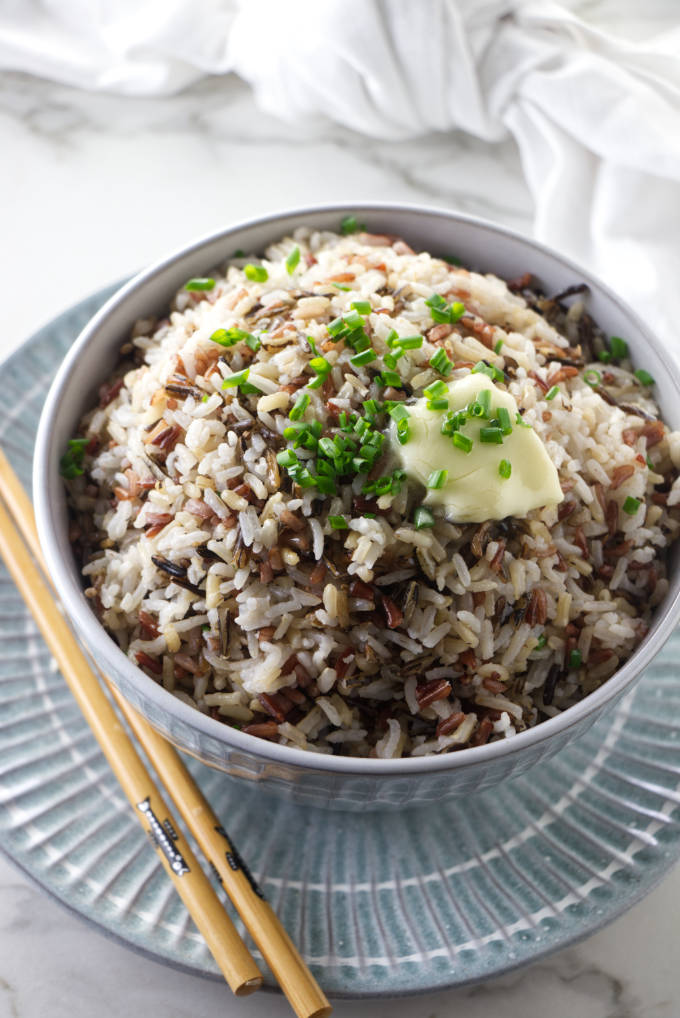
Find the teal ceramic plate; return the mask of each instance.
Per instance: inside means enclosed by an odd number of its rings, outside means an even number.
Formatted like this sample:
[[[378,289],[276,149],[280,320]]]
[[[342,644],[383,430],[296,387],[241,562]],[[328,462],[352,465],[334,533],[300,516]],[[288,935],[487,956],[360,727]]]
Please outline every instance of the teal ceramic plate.
[[[499,974],[590,934],[632,905],[660,880],[680,854],[680,736],[673,719],[680,714],[680,634],[676,633],[632,693],[575,745],[523,777],[473,798],[404,813],[342,814],[295,808],[190,760],[189,766],[255,873],[270,900],[328,994],[340,996],[377,996],[440,989]],[[0,847],[52,895],[109,934],[164,963],[210,977],[218,977],[212,959],[144,837],[6,573],[0,571]],[[0,368],[4,399],[0,413],[0,440],[25,483],[29,484],[34,433],[41,404],[57,363],[84,323],[110,294],[99,293],[51,322]]]

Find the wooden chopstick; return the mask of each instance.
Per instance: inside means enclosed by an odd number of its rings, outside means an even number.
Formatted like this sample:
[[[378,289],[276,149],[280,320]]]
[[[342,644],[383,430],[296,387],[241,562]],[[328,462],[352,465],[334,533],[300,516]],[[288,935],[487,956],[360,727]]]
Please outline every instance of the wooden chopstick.
[[[177,753],[145,720],[130,707],[113,685],[108,685],[118,705],[174,801],[179,812],[206,856],[214,865],[233,904],[299,1018],[324,1018],[331,1013],[332,1008],[270,905],[264,900],[224,829]],[[27,544],[41,564],[42,556],[31,504],[21,484],[0,449],[0,492],[20,526]]]
[[[173,821],[166,805],[53,599],[51,592],[28,551],[6,508],[0,502],[0,554],[34,618],[70,689],[143,828],[154,845],[162,862],[233,992],[240,997],[253,992],[262,985],[262,975],[198,863],[184,836]],[[32,507],[4,455],[0,452],[0,494],[22,529],[39,552]]]

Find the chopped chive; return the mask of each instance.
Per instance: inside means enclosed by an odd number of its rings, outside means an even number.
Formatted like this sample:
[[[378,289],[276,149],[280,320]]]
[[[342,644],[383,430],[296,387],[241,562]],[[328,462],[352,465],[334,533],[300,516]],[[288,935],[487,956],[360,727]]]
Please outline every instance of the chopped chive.
[[[641,504],[641,500],[631,496],[628,496],[625,500],[622,507],[624,512],[629,515],[632,516],[636,514]]]
[[[359,223],[354,215],[348,215],[341,220],[340,227],[341,233],[346,236],[359,231],[365,231],[365,226]]]
[[[256,282],[265,282],[268,278],[268,273],[266,268],[262,266],[256,266],[250,263],[247,263],[244,268],[244,273],[249,280]]]
[[[294,421],[300,420],[309,404],[311,398],[308,393],[304,393],[299,396],[289,414],[289,418]]]
[[[313,357],[309,362],[309,366],[316,372],[324,372],[328,373],[331,369],[331,366],[327,359],[322,356]]]
[[[602,350],[597,353],[598,360],[605,364],[611,362],[612,358],[612,354],[607,350]]]
[[[394,370],[396,367],[399,360],[405,355],[405,351],[402,349],[396,349],[394,352],[385,354],[383,358],[384,363],[389,369]]]
[[[484,427],[480,429],[479,436],[481,442],[489,444],[502,444],[503,440],[503,435],[501,429],[498,427]]]
[[[504,344],[504,340],[503,339],[499,339],[496,343],[494,347],[494,353],[499,354]]]
[[[374,417],[380,412],[381,406],[379,402],[373,399],[370,399],[363,402],[363,405],[365,413],[370,419]]]
[[[589,369],[583,373],[583,381],[591,387],[594,388],[598,386],[601,382],[601,375],[596,369]]]
[[[477,399],[466,408],[469,416],[477,418],[484,418],[484,406]]]
[[[490,414],[491,392],[489,389],[484,389],[477,395],[477,403],[482,406],[483,413],[482,416],[488,420]]]
[[[222,328],[215,331],[209,338],[223,347],[230,347],[241,341],[245,341],[249,347],[255,351],[259,349],[260,343],[259,339],[252,334],[246,331],[236,327],[226,329]]]
[[[447,398],[440,397],[438,398],[428,400],[426,405],[428,410],[435,411],[448,409],[449,406]]]
[[[503,435],[509,435],[512,431],[512,426],[509,412],[506,408],[501,406],[496,410],[496,414]]]
[[[441,380],[437,380],[431,384],[431,385],[424,389],[424,397],[431,399],[443,396],[448,393],[448,389],[445,383]]]
[[[288,274],[292,275],[300,261],[300,250],[299,246],[295,246],[286,258],[285,263]]]
[[[426,485],[428,489],[437,490],[443,488],[448,476],[448,471],[444,469],[439,469],[430,473]]]
[[[239,386],[248,380],[249,372],[249,368],[247,368],[242,371],[226,377],[223,382],[222,389]]]
[[[505,379],[504,373],[499,369],[492,365],[487,364],[485,361],[481,360],[475,364],[471,371],[472,374],[478,373],[482,373],[494,381],[504,381]]]
[[[423,344],[423,337],[420,335],[413,335],[415,336],[400,337],[395,341],[395,345],[399,346],[402,350],[417,349],[421,348]]]
[[[434,517],[431,511],[424,506],[420,506],[415,509],[413,520],[414,525],[416,530],[424,529],[433,527],[435,523]]]
[[[201,399],[202,404],[203,403],[207,402],[209,398],[209,394],[205,392]]]
[[[350,292],[352,288],[350,286],[342,284],[338,282],[334,282],[330,283],[337,289],[344,292]]]
[[[239,248],[234,251],[232,257],[235,258],[242,258],[246,257],[245,252],[241,249]]]
[[[465,313],[465,308],[463,304],[459,302],[455,302],[450,306],[440,294],[434,293],[430,298],[426,299],[425,304],[429,307],[432,320],[438,323],[443,323],[452,324],[458,321],[461,316]]]
[[[572,669],[577,669],[581,666],[582,662],[582,656],[581,652],[577,649],[572,649],[570,653],[569,660],[569,667]]]
[[[410,415],[404,404],[400,402],[396,402],[393,406],[391,406],[388,412],[390,417],[397,422],[403,419],[408,419]]]
[[[246,395],[251,394],[261,394],[261,390],[257,387],[248,382],[244,382],[239,386],[239,390],[242,394]]]
[[[351,308],[361,315],[367,315],[371,313],[372,309],[370,302],[366,301],[357,301],[351,303]]]
[[[443,348],[439,348],[429,361],[430,366],[441,374],[447,376],[453,369],[453,364],[446,354]]]
[[[458,431],[455,431],[452,436],[452,442],[455,447],[468,454],[472,450],[473,444],[472,439]]]
[[[215,279],[208,277],[194,277],[186,282],[184,289],[188,291],[211,291],[215,286]]]
[[[611,336],[610,341],[610,349],[612,356],[616,359],[625,359],[628,355],[628,345],[626,341],[620,337],[616,336]]]
[[[380,376],[381,380],[385,386],[392,386],[400,389],[402,382],[401,376],[397,372],[390,370],[386,371],[383,371]]]
[[[544,633],[541,633],[538,638],[535,650],[539,650],[546,646],[547,642],[547,639]]]
[[[462,266],[462,260],[457,256],[449,254],[450,255],[442,255],[442,260],[451,265],[458,266]]]
[[[545,396],[545,400],[549,401],[553,400],[556,397],[560,390],[558,385],[553,385],[548,391]]]
[[[528,428],[532,426],[524,421],[521,411],[517,411],[516,416],[516,424],[523,427]]]
[[[646,460],[646,464],[649,470],[656,472],[656,469],[654,464],[649,456],[650,455],[647,455]]]
[[[60,472],[61,476],[67,479],[72,479],[83,474],[83,461],[86,448],[90,441],[90,438],[76,438],[68,441],[67,451],[63,455],[60,460]]]
[[[371,349],[367,349],[350,357],[350,362],[353,366],[358,367],[364,366],[376,360],[377,359],[377,355],[375,351]]]
[[[400,445],[406,445],[410,437],[410,428],[409,421],[405,418],[397,421],[397,438]]]
[[[292,450],[288,449],[277,454],[276,458],[279,465],[287,468],[299,462],[297,455]]]
[[[508,479],[511,475],[512,468],[510,463],[507,459],[502,459],[499,464],[498,472],[500,476],[504,479]]]
[[[655,384],[654,378],[644,369],[639,369],[634,372],[635,376],[641,384],[646,386],[650,386]]]

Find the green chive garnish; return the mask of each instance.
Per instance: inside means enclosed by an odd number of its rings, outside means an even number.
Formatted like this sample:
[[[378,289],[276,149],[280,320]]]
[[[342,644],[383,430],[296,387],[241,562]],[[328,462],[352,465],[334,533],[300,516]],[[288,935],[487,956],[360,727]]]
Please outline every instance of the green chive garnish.
[[[453,324],[459,320],[465,312],[465,306],[460,302],[455,302],[450,306],[440,294],[435,293],[429,298],[425,302],[430,309],[431,319],[437,323],[442,323]]]
[[[482,416],[487,419],[490,417],[491,390],[484,389],[477,395],[477,403],[481,406],[483,411]]]
[[[233,253],[232,257],[235,258],[243,258],[246,256],[244,251],[241,249],[236,249]]]
[[[332,529],[337,530],[341,530],[348,529],[348,523],[344,516],[329,516],[328,520]]]
[[[239,372],[225,378],[222,384],[222,389],[233,387],[238,387],[248,380],[249,373],[249,367]]]
[[[523,427],[528,428],[532,426],[525,421],[524,422],[523,416],[519,410],[516,414],[516,424]]]
[[[632,516],[636,514],[641,504],[641,500],[631,496],[628,496],[625,500],[622,507],[624,512],[629,515]]]
[[[406,445],[410,437],[410,426],[407,419],[402,419],[397,422],[397,438],[400,445]]]
[[[504,373],[499,369],[492,365],[487,364],[484,360],[477,362],[471,370],[471,374],[482,373],[488,377],[495,381],[504,381],[505,379]]]
[[[360,367],[369,364],[377,359],[377,355],[375,351],[371,349],[367,349],[351,357],[349,362],[356,367]]]
[[[420,335],[413,335],[415,336],[399,337],[394,344],[401,348],[402,351],[421,348],[423,344],[423,337]]]
[[[61,476],[67,479],[72,479],[83,474],[83,461],[86,448],[90,441],[88,437],[68,440],[67,450],[60,460],[60,472]]]
[[[472,450],[473,444],[472,439],[458,431],[455,431],[452,436],[452,442],[455,447],[468,454]]]
[[[535,650],[539,650],[546,646],[547,639],[544,633],[541,633],[538,638]]]
[[[250,348],[254,350],[259,349],[260,340],[252,334],[236,327],[226,329],[222,328],[215,331],[209,338],[223,347],[230,347],[241,341],[245,341]]]
[[[448,389],[445,383],[441,380],[437,380],[424,390],[424,396],[429,399],[432,399],[448,395]]]
[[[392,386],[400,389],[402,382],[401,376],[397,372],[390,370],[382,372],[380,377],[382,382],[385,386]]]
[[[268,273],[266,268],[262,266],[256,266],[250,263],[247,263],[244,268],[244,273],[249,280],[256,282],[265,282],[268,278]]]
[[[453,369],[453,364],[446,354],[443,348],[439,348],[429,361],[430,366],[444,376],[448,376]]]
[[[500,461],[498,471],[500,476],[504,479],[508,479],[511,475],[512,468],[511,464],[508,460],[504,459]]]
[[[503,440],[503,435],[501,429],[498,427],[484,427],[480,429],[479,436],[481,442],[489,444],[502,444]]]
[[[194,277],[186,282],[184,289],[188,291],[211,291],[215,286],[215,279],[208,277]]]
[[[616,336],[612,336],[610,339],[610,348],[612,356],[616,359],[625,359],[628,355],[628,345],[626,341],[620,337]]]
[[[288,449],[277,454],[276,458],[279,465],[288,468],[299,462],[297,455],[292,450]]]
[[[494,347],[494,353],[499,354],[502,348],[504,343],[504,339],[499,339],[496,343]]]
[[[509,435],[512,431],[512,426],[509,411],[504,407],[499,407],[495,412],[503,435]]]
[[[310,402],[310,397],[308,393],[304,393],[299,396],[289,414],[289,418],[294,421],[297,421],[301,419],[306,409]]]
[[[390,417],[397,422],[403,419],[408,419],[410,415],[405,405],[401,402],[397,402],[392,406],[391,406],[388,412]]]
[[[591,387],[594,388],[600,384],[601,380],[601,375],[596,369],[589,369],[583,373],[583,381]]]
[[[351,308],[361,315],[367,315],[371,313],[372,309],[370,302],[366,301],[357,301],[351,303]]]
[[[348,215],[341,220],[340,229],[341,233],[346,236],[359,231],[365,232],[365,226],[359,223],[354,215]]]
[[[431,528],[434,526],[435,522],[434,516],[430,510],[423,506],[420,506],[415,509],[413,520],[415,528],[416,530]]]
[[[598,360],[605,364],[611,362],[612,358],[612,354],[607,350],[602,350],[597,353]]]
[[[444,485],[448,476],[448,471],[444,469],[440,469],[431,472],[427,480],[426,488],[436,490],[441,489]]]
[[[350,292],[352,287],[336,282],[332,282],[331,286],[332,285],[339,290],[345,292]]]
[[[582,656],[581,652],[577,649],[573,649],[570,654],[569,659],[569,667],[572,669],[577,669],[581,666],[582,662]]]
[[[286,268],[289,275],[292,275],[300,261],[300,250],[298,246],[295,246],[285,260]]]
[[[546,400],[549,401],[553,400],[560,391],[558,385],[553,385],[546,394],[545,397]]]
[[[650,386],[655,384],[655,380],[645,369],[639,369],[634,372],[635,376],[641,384],[646,386]]]

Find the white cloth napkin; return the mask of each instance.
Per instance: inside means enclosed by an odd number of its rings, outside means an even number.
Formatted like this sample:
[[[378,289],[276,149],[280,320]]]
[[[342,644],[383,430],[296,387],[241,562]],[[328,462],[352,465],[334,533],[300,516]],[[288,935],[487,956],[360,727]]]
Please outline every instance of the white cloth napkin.
[[[0,66],[28,71],[81,87],[147,95],[175,92],[203,75],[235,71],[253,86],[258,101],[265,110],[288,119],[328,117],[360,132],[388,139],[412,138],[428,130],[462,130],[491,143],[513,134],[535,204],[534,235],[585,263],[636,304],[680,354],[680,67],[680,22],[676,0],[565,0],[560,4],[542,0],[216,0],[85,0],[6,0],[0,11]]]

